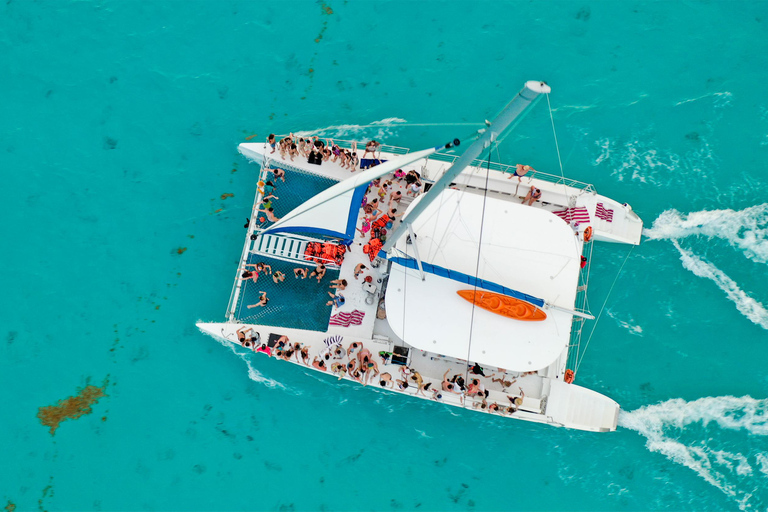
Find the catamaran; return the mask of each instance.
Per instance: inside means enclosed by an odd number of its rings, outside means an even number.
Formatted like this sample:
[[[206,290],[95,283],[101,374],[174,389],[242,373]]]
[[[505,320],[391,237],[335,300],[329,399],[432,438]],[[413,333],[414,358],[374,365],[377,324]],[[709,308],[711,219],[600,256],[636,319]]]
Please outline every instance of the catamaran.
[[[260,167],[254,206],[224,322],[196,324],[203,332],[246,349],[328,375],[397,395],[408,395],[499,417],[596,432],[615,431],[620,407],[613,399],[576,384],[584,325],[595,317],[586,309],[587,285],[594,241],[639,245],[643,223],[629,205],[598,194],[592,185],[523,166],[491,162],[490,153],[502,134],[551,88],[545,82],[529,81],[493,121],[486,123],[459,157],[459,139],[417,152],[378,143],[366,145],[364,157],[352,167],[341,159],[318,159],[312,146],[312,155],[276,152],[272,141],[240,143],[239,152]],[[302,199],[288,211],[280,211],[281,203],[302,179],[326,179],[320,191]],[[319,309],[319,321],[311,326],[303,322],[311,309]],[[333,141],[335,149],[355,149],[353,141]],[[322,143],[309,139],[322,153]]]

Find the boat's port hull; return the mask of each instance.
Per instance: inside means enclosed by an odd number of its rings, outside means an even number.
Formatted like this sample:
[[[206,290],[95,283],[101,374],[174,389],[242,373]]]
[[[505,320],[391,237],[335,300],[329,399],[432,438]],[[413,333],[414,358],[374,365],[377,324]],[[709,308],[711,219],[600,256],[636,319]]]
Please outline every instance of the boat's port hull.
[[[342,346],[346,350],[353,343],[358,342],[372,353],[380,373],[367,382],[368,386],[394,393],[432,400],[448,405],[507,418],[594,432],[615,431],[619,406],[611,399],[591,390],[534,374],[528,375],[504,376],[514,384],[502,392],[502,383],[497,383],[489,376],[483,378],[472,374],[465,362],[446,359],[438,355],[410,348],[407,367],[419,372],[424,383],[431,383],[426,391],[419,392],[415,383],[400,391],[394,381],[406,379],[401,371],[406,365],[393,362],[385,363],[380,359],[379,352],[393,352],[394,345],[386,339],[361,339],[344,336]],[[329,337],[329,333],[285,328],[272,326],[248,325],[237,323],[201,323],[196,324],[204,332],[221,340],[240,346],[237,330],[252,329],[262,341],[273,340],[280,336],[288,337],[290,345],[297,342],[310,347],[308,361],[312,362],[316,358],[322,359],[325,347],[323,340]],[[488,398],[462,396],[442,389],[442,375],[437,374],[444,369],[451,369],[449,377],[459,372],[466,376],[467,382],[476,377],[489,392]],[[295,354],[289,361],[283,358],[277,358],[327,375],[331,378],[364,384],[346,374],[340,375],[331,371],[331,366],[336,363],[346,365],[351,359],[346,355],[339,359],[329,358],[325,370],[305,363]],[[508,412],[512,406],[507,396],[520,395],[520,389],[525,393],[522,403],[517,406],[515,412]],[[379,378],[385,374],[389,374],[393,382],[382,387]],[[489,411],[489,406],[495,403],[500,407],[497,411]],[[268,357],[263,352],[255,357]],[[590,414],[589,410],[600,410]]]

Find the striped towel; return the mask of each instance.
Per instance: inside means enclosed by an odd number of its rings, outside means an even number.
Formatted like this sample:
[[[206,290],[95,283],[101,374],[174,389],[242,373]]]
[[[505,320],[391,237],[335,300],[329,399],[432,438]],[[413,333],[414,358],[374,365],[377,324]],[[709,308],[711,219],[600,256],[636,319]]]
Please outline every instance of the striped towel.
[[[335,325],[339,326],[348,327],[351,325],[360,325],[362,322],[365,314],[366,313],[358,310],[355,310],[349,313],[340,312],[330,317],[329,325]]]
[[[343,337],[339,335],[335,335],[327,338],[323,340],[323,341],[328,349],[329,348],[335,345],[341,345],[343,338]]]
[[[596,208],[596,216],[599,218],[608,222],[612,222],[613,214],[613,210],[607,209],[604,207],[603,203],[597,203]]]
[[[590,217],[586,207],[577,207],[575,208],[569,208],[562,211],[558,211],[552,212],[556,215],[564,220],[569,223],[572,221],[580,223],[590,223]]]

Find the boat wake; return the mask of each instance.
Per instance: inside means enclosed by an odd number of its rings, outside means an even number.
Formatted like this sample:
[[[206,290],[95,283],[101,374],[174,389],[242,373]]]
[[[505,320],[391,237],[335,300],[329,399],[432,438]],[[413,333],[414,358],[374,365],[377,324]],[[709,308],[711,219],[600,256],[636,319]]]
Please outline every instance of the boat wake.
[[[684,215],[674,209],[664,211],[653,223],[651,228],[644,230],[644,235],[650,239],[661,240],[677,240],[691,236],[703,236],[722,239],[727,241],[734,247],[741,250],[746,257],[756,262],[763,263],[768,263],[768,202],[737,211],[729,209],[719,210],[705,210],[691,213]]]
[[[679,240],[691,236],[702,236],[726,240],[731,246],[740,250],[745,257],[757,263],[768,263],[768,202],[739,211],[727,210],[698,211],[684,216],[674,209],[665,211],[653,222],[652,227],[644,231],[645,236],[653,240],[669,240],[678,251],[684,268],[698,276],[712,280],[736,306],[737,310],[751,321],[768,331],[768,309],[741,289],[735,281],[713,264],[706,261],[689,250],[680,246]]]
[[[747,396],[741,397],[723,396],[719,397],[708,397],[689,402],[681,399],[674,399],[628,412],[621,411],[618,423],[621,427],[636,431],[646,438],[646,446],[650,451],[660,453],[674,462],[688,467],[707,482],[719,489],[736,502],[741,510],[764,509],[768,504],[768,456],[764,437],[768,435],[768,399],[758,400]]]
[[[266,386],[272,389],[280,389],[284,391],[297,396],[302,394],[301,391],[291,388],[281,383],[274,379],[265,376],[254,367],[250,359],[254,354],[251,351],[245,352],[238,351],[237,346],[231,343],[203,331],[206,334],[215,340],[224,347],[228,348],[236,355],[245,362],[248,369],[248,376],[253,381]]]
[[[372,138],[383,139],[394,135],[397,128],[408,122],[404,119],[393,117],[371,122],[367,125],[350,124],[334,125],[307,131],[296,132],[295,135],[301,137],[309,137],[313,136],[342,138],[347,137],[352,139],[363,138]]]
[[[464,126],[473,127],[480,127],[485,126],[481,123],[469,123],[465,122],[453,123],[410,123],[405,119],[394,117],[377,120],[367,125],[350,124],[334,125],[313,130],[296,132],[295,135],[302,137],[308,137],[313,136],[342,138],[347,137],[353,139],[366,139],[370,138],[379,139],[384,139],[395,136],[400,128],[425,127],[437,127],[441,126],[448,127]]]

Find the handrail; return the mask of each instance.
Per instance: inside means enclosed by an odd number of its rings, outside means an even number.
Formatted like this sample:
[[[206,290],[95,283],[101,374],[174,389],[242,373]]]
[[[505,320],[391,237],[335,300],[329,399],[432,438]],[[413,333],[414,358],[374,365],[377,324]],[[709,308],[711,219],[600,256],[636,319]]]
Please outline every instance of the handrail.
[[[587,183],[557,175],[549,174],[541,171],[533,170],[526,174],[526,178],[534,178],[554,183],[558,185],[563,184],[569,187],[580,189],[590,192],[596,192],[592,184]],[[506,174],[513,174],[516,169],[516,165],[505,164],[494,162],[482,161],[476,158],[470,165],[473,167],[480,167],[484,168],[489,167],[493,170],[499,171]],[[432,159],[449,163],[455,162],[460,157],[458,155],[436,152],[426,160]]]

